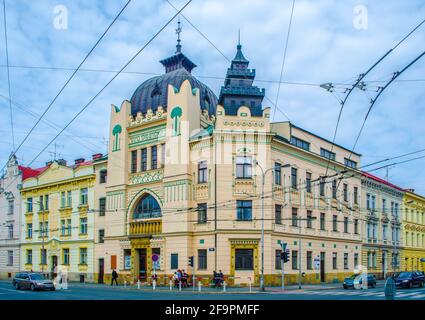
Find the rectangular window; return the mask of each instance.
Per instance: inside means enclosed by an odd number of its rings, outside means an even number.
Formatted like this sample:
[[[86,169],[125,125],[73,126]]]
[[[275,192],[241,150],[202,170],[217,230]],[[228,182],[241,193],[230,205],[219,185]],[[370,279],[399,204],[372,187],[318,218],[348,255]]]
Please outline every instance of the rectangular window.
[[[371,196],[368,192],[366,195],[366,209],[369,210],[371,209]]]
[[[148,149],[144,148],[142,149],[141,150],[141,170],[142,172],[147,170],[147,150]]]
[[[358,231],[358,219],[354,219],[354,234],[359,234]]]
[[[306,256],[306,260],[307,270],[311,270],[313,269],[312,266],[312,251],[307,251]]]
[[[298,251],[296,250],[292,250],[291,253],[292,266],[292,270],[298,270]]]
[[[62,251],[62,264],[67,265],[71,264],[70,263],[69,250],[67,247],[65,250],[65,247]]]
[[[65,236],[66,234],[66,220],[61,220],[61,236]]]
[[[333,215],[333,231],[336,232],[338,231],[338,226],[337,215]]]
[[[253,158],[244,156],[242,157],[237,157],[236,162],[236,178],[241,179],[251,179],[252,177],[252,159]]]
[[[307,228],[310,228],[310,230],[313,226],[312,212],[311,210],[307,210]]]
[[[320,182],[319,186],[320,190],[319,189],[320,193],[320,196],[323,197],[325,196],[325,178],[320,178]]]
[[[26,235],[28,239],[32,239],[33,235],[33,225],[32,223],[28,223],[27,226],[27,235]]]
[[[99,174],[99,183],[102,184],[106,183],[107,181],[107,170],[105,169],[103,170],[101,170]]]
[[[238,270],[253,270],[253,249],[235,249],[235,269]]]
[[[131,173],[136,173],[137,171],[137,150],[133,150],[132,152],[131,150]]]
[[[105,216],[106,210],[106,198],[104,197],[100,198],[99,199],[99,216]]]
[[[26,203],[27,207],[27,212],[31,212],[29,213],[33,212],[33,198],[28,198]]]
[[[348,233],[348,217],[344,217],[344,233]]]
[[[178,254],[176,253],[171,253],[171,269],[178,269]]]
[[[321,212],[323,213],[320,213],[320,230],[326,230],[326,226],[325,215],[326,217],[325,213]]]
[[[11,239],[13,239],[14,235],[14,228],[13,224],[10,224],[6,227],[8,227],[8,237],[9,241]]]
[[[321,156],[327,159],[335,161],[336,157],[336,154],[335,153],[330,151],[323,148],[321,148],[320,151]]]
[[[345,166],[350,167],[348,168],[356,169],[357,167],[357,162],[354,161],[346,158],[344,160]]]
[[[282,224],[282,205],[276,204],[275,207],[275,224]]]
[[[292,208],[292,226],[297,227],[298,227],[298,208]]]
[[[131,270],[131,249],[124,249],[123,252],[123,259],[124,257],[123,266],[124,270]]]
[[[199,249],[198,252],[198,270],[206,270],[207,268],[207,250],[205,249]]]
[[[83,205],[87,205],[88,203],[88,189],[86,188],[82,188],[80,191],[80,204]]]
[[[291,186],[293,189],[297,189],[297,168],[291,168]]]
[[[310,149],[310,143],[296,137],[292,136],[290,140],[290,142],[291,144],[303,149],[307,151],[311,150]]]
[[[39,196],[39,200],[38,203],[39,207],[39,211],[44,211],[44,198],[43,196]]]
[[[197,207],[198,213],[198,223],[202,224],[203,223],[207,223],[207,204],[205,203],[200,203],[202,204],[198,204],[198,209]]]
[[[87,265],[87,248],[80,248],[80,264],[83,265]]]
[[[44,200],[45,200],[44,209],[44,210],[48,211],[49,209],[49,195],[45,195]]]
[[[32,250],[30,249],[28,250],[26,250],[26,264],[31,265],[32,263]]]
[[[14,260],[13,251],[9,250],[8,252],[7,250],[7,265],[9,266],[13,266],[14,262]]]
[[[72,224],[72,223],[71,219],[67,219],[67,236],[71,236]]]
[[[338,181],[334,180],[332,182],[332,197],[333,199],[337,199],[337,182]]]
[[[237,200],[237,220],[244,221],[248,221],[252,220],[252,201],[250,200]]]
[[[354,187],[353,198],[354,196],[353,202],[354,200],[354,204],[358,204],[358,187]]]
[[[198,163],[198,183],[206,183],[207,181],[207,161],[202,161]]]
[[[98,242],[100,243],[104,243],[105,230],[103,229],[99,229],[98,233],[99,237],[99,238]]]
[[[306,191],[307,193],[311,193],[311,181],[312,177],[311,173],[307,172],[306,175]]]
[[[46,265],[47,263],[47,249],[41,249],[40,252],[40,258],[41,264]]]
[[[274,168],[274,172],[275,184],[277,185],[281,185],[282,183],[282,172],[281,174],[282,169],[282,165],[279,163],[275,163]]]
[[[157,146],[152,146],[151,149],[151,169],[157,169],[158,160],[157,153]]]
[[[14,211],[14,200],[8,200],[8,215],[13,215]]]
[[[67,205],[68,207],[72,207],[72,193],[71,191],[67,191]]]
[[[60,203],[60,207],[62,208],[66,207],[66,194],[65,192],[61,192]]]
[[[344,262],[344,268],[345,270],[349,269],[348,260],[348,253],[344,253],[344,259],[343,264]]]
[[[88,230],[87,230],[88,228],[87,223],[87,219],[85,216],[84,218],[80,218],[80,234],[85,235],[86,235]]]
[[[282,261],[281,256],[282,250],[275,250],[275,269],[277,270],[281,270],[282,268]]]
[[[354,268],[357,268],[359,260],[358,257],[359,257],[358,253],[355,253],[354,256]]]
[[[387,210],[386,209],[386,200],[384,197],[382,200],[382,212],[385,214]]]
[[[338,269],[337,268],[337,253],[335,252],[333,252],[332,257],[332,265],[334,270]]]
[[[343,184],[343,200],[346,202],[348,202],[348,186],[347,184]]]

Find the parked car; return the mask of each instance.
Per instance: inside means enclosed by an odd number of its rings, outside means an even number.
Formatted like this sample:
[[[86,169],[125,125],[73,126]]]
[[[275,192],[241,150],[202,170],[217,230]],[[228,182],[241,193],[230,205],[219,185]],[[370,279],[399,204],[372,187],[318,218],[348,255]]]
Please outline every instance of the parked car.
[[[33,291],[38,290],[49,290],[54,291],[55,289],[54,283],[50,280],[45,279],[45,278],[42,274],[38,273],[24,272],[16,274],[12,281],[12,283],[16,290],[25,289],[29,289]]]
[[[354,284],[355,280],[359,275],[358,274],[354,274],[354,275],[344,279],[343,284],[344,289],[353,288],[354,288]],[[370,274],[368,274],[367,277],[367,281],[368,287],[375,288],[376,286],[376,278],[374,275]],[[362,279],[360,279],[358,284],[362,284]]]
[[[425,283],[425,277],[423,272],[415,271],[411,272],[402,272],[398,275],[396,279],[396,283],[397,287],[412,288],[410,287],[416,286],[423,287]]]

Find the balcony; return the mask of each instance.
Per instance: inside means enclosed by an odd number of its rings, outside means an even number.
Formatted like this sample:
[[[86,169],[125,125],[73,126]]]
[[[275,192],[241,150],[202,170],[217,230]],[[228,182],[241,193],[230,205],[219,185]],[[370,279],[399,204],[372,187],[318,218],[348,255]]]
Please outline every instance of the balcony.
[[[158,219],[158,220],[136,221],[130,223],[130,236],[147,236],[155,234],[159,234],[162,233],[162,220]]]

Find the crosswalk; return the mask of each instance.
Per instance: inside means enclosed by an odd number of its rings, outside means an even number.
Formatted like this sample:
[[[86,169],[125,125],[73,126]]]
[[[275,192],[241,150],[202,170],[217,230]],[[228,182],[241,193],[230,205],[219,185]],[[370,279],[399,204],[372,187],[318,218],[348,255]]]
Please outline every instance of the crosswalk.
[[[379,290],[304,290],[300,291],[289,291],[285,294],[295,295],[318,296],[350,297],[354,297],[355,296],[360,297],[381,298],[381,299],[385,297],[384,291]],[[407,299],[425,299],[425,290],[405,291],[399,290],[396,294],[396,299],[400,298]],[[282,294],[282,292],[275,292],[275,294]]]

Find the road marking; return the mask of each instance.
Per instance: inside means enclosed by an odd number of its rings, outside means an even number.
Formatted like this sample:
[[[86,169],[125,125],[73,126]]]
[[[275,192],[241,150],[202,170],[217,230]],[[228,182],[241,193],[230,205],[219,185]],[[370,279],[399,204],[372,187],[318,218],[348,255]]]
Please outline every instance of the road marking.
[[[417,294],[417,295],[410,297],[416,299],[425,298],[425,294]]]
[[[415,295],[417,294],[417,292],[413,292],[411,293],[405,293],[395,295],[398,297],[405,297]]]

